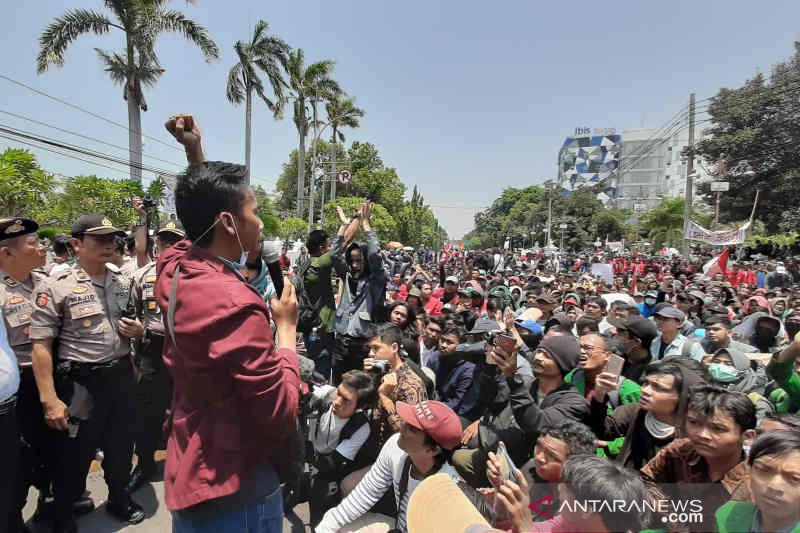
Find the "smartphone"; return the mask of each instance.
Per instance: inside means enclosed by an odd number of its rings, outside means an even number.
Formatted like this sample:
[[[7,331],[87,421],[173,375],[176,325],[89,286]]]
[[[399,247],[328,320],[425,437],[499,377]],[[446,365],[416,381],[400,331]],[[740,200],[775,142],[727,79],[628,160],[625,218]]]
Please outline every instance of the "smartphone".
[[[513,353],[517,343],[516,339],[513,335],[501,333],[496,336],[496,345],[498,346],[509,355]]]
[[[607,363],[605,367],[604,372],[606,372],[618,376],[621,374],[625,361],[625,359],[615,354],[611,354]]]
[[[516,468],[503,442],[499,442],[496,455],[500,465],[500,472],[502,479],[517,482],[517,480],[514,474]]]

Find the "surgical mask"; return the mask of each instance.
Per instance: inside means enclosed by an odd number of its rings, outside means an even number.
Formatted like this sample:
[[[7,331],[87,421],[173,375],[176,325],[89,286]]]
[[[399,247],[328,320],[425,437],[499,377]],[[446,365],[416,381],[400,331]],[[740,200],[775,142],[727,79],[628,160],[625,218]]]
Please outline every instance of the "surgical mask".
[[[739,378],[739,371],[735,368],[728,365],[717,363],[711,363],[709,366],[709,371],[713,379],[718,382],[725,383],[735,383]]]
[[[234,227],[235,235],[241,250],[240,260],[237,262],[232,261],[225,258],[219,257],[221,261],[237,272],[239,272],[245,268],[248,253],[244,248],[241,242],[235,222],[232,215],[228,215],[231,216],[231,221]],[[211,226],[200,235],[197,240],[199,240],[215,227],[214,226],[222,219],[218,218]]]
[[[657,300],[654,298],[645,298],[644,300],[645,304],[649,305],[653,305],[656,304]]]

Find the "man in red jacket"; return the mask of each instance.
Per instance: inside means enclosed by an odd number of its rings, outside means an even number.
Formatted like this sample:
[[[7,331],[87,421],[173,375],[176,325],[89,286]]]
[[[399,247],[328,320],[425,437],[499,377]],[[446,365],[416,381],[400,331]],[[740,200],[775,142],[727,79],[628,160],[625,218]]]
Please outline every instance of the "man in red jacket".
[[[277,345],[270,327],[270,312],[259,293],[249,286],[241,274],[248,253],[256,248],[262,228],[253,191],[247,184],[245,166],[205,161],[200,142],[200,130],[190,115],[181,115],[169,120],[165,127],[185,146],[190,166],[178,178],[175,195],[177,213],[189,240],[181,241],[159,257],[156,295],[165,320],[166,337],[163,357],[174,384],[165,472],[166,503],[173,515],[173,532],[226,531],[279,532],[282,528],[282,494],[275,466],[280,447],[295,430],[300,388],[298,361],[295,349],[297,306],[293,285],[286,280],[280,300],[273,298],[270,305],[277,332]]]

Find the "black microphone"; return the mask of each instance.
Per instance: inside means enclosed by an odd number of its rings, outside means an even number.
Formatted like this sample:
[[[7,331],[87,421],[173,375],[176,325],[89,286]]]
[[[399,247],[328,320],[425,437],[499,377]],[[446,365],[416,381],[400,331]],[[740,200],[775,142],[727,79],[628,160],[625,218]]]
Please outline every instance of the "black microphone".
[[[281,298],[284,287],[284,278],[280,263],[280,257],[281,245],[280,241],[276,242],[272,241],[264,241],[262,248],[262,256],[266,264],[271,279],[275,288],[277,297]]]

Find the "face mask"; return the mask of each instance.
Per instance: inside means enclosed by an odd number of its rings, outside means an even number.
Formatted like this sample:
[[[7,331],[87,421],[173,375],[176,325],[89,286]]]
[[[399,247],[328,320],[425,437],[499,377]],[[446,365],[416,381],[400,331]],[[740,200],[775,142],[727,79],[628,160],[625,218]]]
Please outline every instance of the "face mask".
[[[645,298],[644,300],[645,304],[652,306],[652,305],[656,304],[656,301],[658,300],[651,298]]]
[[[731,366],[718,363],[711,363],[709,366],[709,371],[713,379],[718,382],[725,383],[733,383],[737,381],[739,377],[739,371],[735,368]]]
[[[235,235],[241,250],[240,260],[236,262],[223,258],[219,258],[223,263],[227,265],[232,269],[239,272],[245,268],[248,253],[244,248],[242,244],[232,214],[231,217],[231,222],[234,227]],[[200,235],[197,240],[199,240],[215,227],[221,218],[218,218],[209,228]]]

